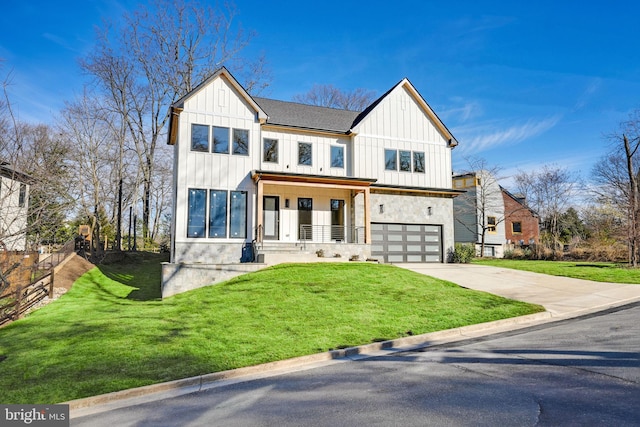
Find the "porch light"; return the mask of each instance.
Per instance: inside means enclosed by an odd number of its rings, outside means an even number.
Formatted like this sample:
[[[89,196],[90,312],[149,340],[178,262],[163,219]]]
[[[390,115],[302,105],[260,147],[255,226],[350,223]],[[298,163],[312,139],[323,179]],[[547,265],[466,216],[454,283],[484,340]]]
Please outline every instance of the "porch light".
[[[427,209],[427,213],[429,217],[430,216],[432,215],[432,208],[430,205]]]
[[[379,213],[382,214],[384,213],[384,206],[385,205],[381,204],[379,206]]]

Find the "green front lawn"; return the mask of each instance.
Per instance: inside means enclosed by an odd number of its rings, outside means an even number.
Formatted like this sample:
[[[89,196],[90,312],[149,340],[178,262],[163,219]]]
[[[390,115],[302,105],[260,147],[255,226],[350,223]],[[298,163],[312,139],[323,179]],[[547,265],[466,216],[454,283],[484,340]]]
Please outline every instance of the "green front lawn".
[[[362,263],[330,263],[281,265],[238,277],[222,284],[192,291],[163,300],[159,300],[160,269],[158,258],[96,268],[83,275],[63,297],[24,319],[0,329],[0,403],[55,403],[135,387],[341,348],[544,311],[541,307],[459,287],[453,284],[391,266]]]
[[[635,269],[615,263],[595,262],[540,261],[532,260],[520,260],[477,258],[472,261],[477,264],[522,270],[551,275],[568,277],[601,282],[640,284],[640,269]]]

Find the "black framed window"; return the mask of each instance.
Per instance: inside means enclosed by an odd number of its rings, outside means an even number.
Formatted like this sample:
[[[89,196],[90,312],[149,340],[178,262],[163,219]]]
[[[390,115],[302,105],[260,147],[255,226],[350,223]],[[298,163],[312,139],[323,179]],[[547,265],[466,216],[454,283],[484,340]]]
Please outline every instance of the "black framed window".
[[[249,155],[249,131],[244,129],[233,129],[233,141],[232,154],[237,155]]]
[[[247,192],[241,191],[231,191],[230,198],[230,238],[246,238],[247,214]]]
[[[340,168],[344,168],[344,147],[340,146],[331,146],[331,167]]]
[[[225,127],[217,127],[213,126],[213,152],[216,153],[229,154],[229,128]]]
[[[397,150],[385,149],[385,169],[388,170],[397,170]]]
[[[413,171],[419,173],[424,173],[425,171],[425,156],[424,152],[413,152]]]
[[[189,189],[188,198],[188,209],[187,232],[187,237],[200,238],[205,237],[206,221],[206,214],[207,194],[205,189]]]
[[[18,206],[20,207],[24,207],[26,203],[27,195],[26,197],[27,190],[27,186],[24,182],[20,184],[19,193],[19,197]]]
[[[219,190],[210,190],[209,215],[209,238],[226,238],[227,222],[227,191]]]
[[[298,142],[298,164],[303,165],[312,166],[312,145],[309,143]]]
[[[264,138],[263,143],[263,162],[269,162],[278,163],[278,140],[274,139]]]
[[[209,152],[209,125],[191,124],[191,150],[201,152]]]
[[[402,171],[411,172],[411,152],[409,151],[401,151],[403,150],[399,151],[399,160],[400,170]]]

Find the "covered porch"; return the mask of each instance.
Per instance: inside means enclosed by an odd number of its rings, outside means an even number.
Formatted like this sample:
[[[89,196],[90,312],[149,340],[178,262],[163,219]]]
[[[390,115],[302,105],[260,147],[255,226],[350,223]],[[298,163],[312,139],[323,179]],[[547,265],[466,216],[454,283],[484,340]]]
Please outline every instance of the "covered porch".
[[[264,171],[253,171],[252,176],[257,188],[256,195],[255,242],[259,245],[282,246],[294,244],[303,248],[324,245],[371,245],[370,185],[377,180],[371,179],[296,174]]]

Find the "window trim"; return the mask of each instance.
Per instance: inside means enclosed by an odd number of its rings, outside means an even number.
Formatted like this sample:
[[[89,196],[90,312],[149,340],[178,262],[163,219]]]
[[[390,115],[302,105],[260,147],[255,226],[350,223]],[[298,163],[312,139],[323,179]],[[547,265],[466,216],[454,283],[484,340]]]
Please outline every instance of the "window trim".
[[[412,152],[408,150],[398,150],[398,170],[401,172],[412,172]],[[404,161],[406,162],[406,158],[408,155],[408,161],[404,166],[403,163],[403,154],[405,158]]]
[[[240,239],[238,238],[246,239],[247,235],[247,231],[248,217],[247,213],[248,211],[248,192],[239,190],[231,190],[229,195],[228,220],[229,228],[228,237],[232,239]],[[244,204],[244,208],[240,218],[242,224],[239,230],[241,231],[241,235],[233,235],[234,227],[234,220],[235,216],[233,206],[234,194],[238,194],[242,196],[242,199]]]
[[[522,221],[514,221],[511,223],[512,233],[513,234],[522,234]],[[515,229],[515,225],[518,224],[519,224],[519,231],[516,231]]]
[[[265,138],[267,137],[263,138],[263,162],[270,163],[279,163],[279,152],[278,154],[279,146],[279,140],[274,138]],[[272,155],[276,156],[274,160],[271,159],[267,159],[267,146],[266,148],[267,141],[274,143],[275,147],[275,151],[274,149]]]
[[[331,145],[330,148],[330,166],[331,168],[335,168],[344,169],[344,153],[345,151],[344,146],[340,145]],[[335,165],[334,164],[334,150],[340,150],[341,154],[340,159],[341,161],[339,166]]]
[[[207,212],[208,213],[207,222],[208,228],[207,233],[207,237],[213,239],[222,239],[227,238],[228,220],[229,215],[228,208],[229,200],[228,191],[226,190],[209,189],[208,207]],[[224,195],[224,205],[218,207],[223,207],[224,214],[223,223],[216,226],[216,231],[223,230],[223,233],[220,235],[213,235],[214,225],[214,218],[212,209],[214,206],[212,202],[214,199],[214,194]]]
[[[208,190],[201,188],[187,188],[187,221],[186,238],[203,238],[207,237],[207,224]],[[203,231],[201,235],[194,234],[190,233],[191,223],[191,218],[193,217],[191,209],[191,200],[192,192],[200,192],[204,193],[204,206],[202,207],[203,211],[203,225]]]
[[[210,149],[209,138],[210,140],[210,127],[211,126],[197,123],[191,123],[191,134],[190,151],[195,152],[199,152],[208,153]],[[196,134],[195,129],[198,128],[202,130],[206,129],[207,134],[205,138],[205,144],[198,144],[197,148],[194,147],[194,137]]]
[[[385,147],[384,152],[384,158],[385,170],[388,171],[398,171],[398,150],[396,149],[386,149]],[[392,152],[394,156],[392,168],[388,166],[391,166],[388,161],[388,154],[391,154]]]
[[[313,166],[313,148],[312,143],[308,142],[300,142],[299,140],[298,145],[298,165],[301,166]],[[304,146],[308,147],[309,151],[309,163],[304,163],[300,160],[302,160],[301,155],[301,148]]]
[[[250,154],[249,146],[250,144],[250,137],[248,129],[234,128],[232,130],[231,146],[232,144],[231,151],[231,155],[247,156],[251,155]],[[236,143],[237,139],[235,134],[246,134],[246,152],[237,152],[237,147],[242,147]]]
[[[425,152],[423,151],[413,151],[412,154],[412,172],[417,173],[426,173],[426,161]],[[422,170],[417,170],[416,166],[417,162],[417,160],[416,156],[417,154],[421,155],[422,159]]]
[[[212,148],[211,146],[212,153],[217,154],[229,154],[230,145],[230,129],[229,127],[219,126],[212,126]],[[216,130],[226,130],[226,148],[224,151],[220,151],[216,150]]]
[[[493,234],[497,233],[497,218],[494,216],[487,216],[487,232]],[[493,219],[493,224],[492,222]]]

